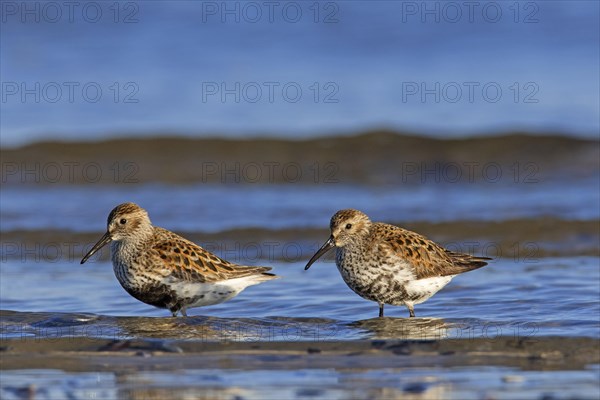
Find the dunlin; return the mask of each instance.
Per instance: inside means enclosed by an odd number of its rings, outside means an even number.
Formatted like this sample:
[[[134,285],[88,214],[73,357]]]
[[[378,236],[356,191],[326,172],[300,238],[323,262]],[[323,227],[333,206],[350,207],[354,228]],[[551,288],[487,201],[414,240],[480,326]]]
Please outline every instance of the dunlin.
[[[358,210],[349,209],[338,211],[332,218],[330,224],[331,236],[306,265],[305,271],[320,257],[332,248],[336,247],[336,264],[345,283],[358,295],[379,304],[379,316],[383,318],[384,304],[403,305],[409,309],[410,317],[414,317],[414,305],[424,302],[450,282],[456,275],[485,266],[488,258],[453,252],[438,245],[420,234],[395,226],[383,223],[371,222],[368,216]]]
[[[256,266],[252,267],[237,265],[220,258],[192,242],[168,230],[153,226],[146,211],[134,203],[124,203],[114,208],[108,216],[107,231],[104,235],[82,259],[81,264],[85,263],[94,253],[110,242],[114,273],[122,286],[131,296],[145,303],[161,308],[169,309],[175,317],[179,311],[185,317],[187,308],[206,306],[221,303],[234,297],[247,287],[277,278],[274,274],[266,272],[272,268]]]

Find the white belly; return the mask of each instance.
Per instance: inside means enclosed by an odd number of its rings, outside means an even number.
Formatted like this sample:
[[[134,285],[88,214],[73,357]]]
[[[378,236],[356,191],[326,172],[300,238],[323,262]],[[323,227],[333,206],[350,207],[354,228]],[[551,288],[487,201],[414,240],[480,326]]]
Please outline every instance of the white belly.
[[[449,276],[443,276],[420,279],[407,282],[404,287],[407,293],[407,297],[413,299],[412,304],[419,304],[427,300],[450,282],[454,275]]]
[[[204,283],[165,279],[163,283],[169,286],[169,288],[177,293],[180,299],[189,299],[186,303],[186,308],[200,307],[218,304],[228,300],[236,296],[248,286],[260,283],[250,277],[244,277],[212,283]]]

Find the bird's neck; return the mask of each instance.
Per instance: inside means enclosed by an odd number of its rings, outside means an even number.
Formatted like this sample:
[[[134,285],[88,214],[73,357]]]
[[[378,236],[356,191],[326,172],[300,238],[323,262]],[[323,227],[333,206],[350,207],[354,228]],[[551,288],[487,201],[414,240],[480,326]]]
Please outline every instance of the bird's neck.
[[[154,234],[153,226],[149,226],[149,229],[145,229],[137,232],[135,237],[127,238],[120,240],[116,240],[111,243],[111,250],[113,261],[126,262],[135,260],[139,254],[145,252],[151,245]]]
[[[342,247],[338,247],[336,252],[338,258],[342,258],[355,255],[364,251],[365,247],[366,238],[361,236],[355,236],[347,243]]]

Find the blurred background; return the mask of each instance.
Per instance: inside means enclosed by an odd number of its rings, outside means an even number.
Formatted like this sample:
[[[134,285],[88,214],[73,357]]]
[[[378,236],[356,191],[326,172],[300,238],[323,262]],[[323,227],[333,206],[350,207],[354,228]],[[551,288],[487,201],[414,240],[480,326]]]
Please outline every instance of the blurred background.
[[[81,312],[97,314],[100,336],[172,335],[172,327],[137,330],[138,322],[127,324],[109,317],[130,316],[162,317],[169,314],[138,302],[121,290],[111,270],[107,247],[82,268],[78,261],[103,233],[108,212],[120,202],[133,201],[147,209],[154,223],[182,234],[223,257],[238,263],[270,265],[286,279],[252,288],[230,302],[191,313],[223,318],[257,317],[257,325],[275,329],[296,318],[321,318],[337,340],[399,336],[391,327],[353,322],[374,317],[377,307],[348,291],[329,257],[306,273],[301,268],[327,237],[330,216],[341,208],[358,208],[372,217],[421,232],[452,250],[494,257],[492,265],[454,280],[446,289],[416,309],[418,316],[443,317],[442,324],[483,334],[480,328],[492,322],[499,335],[518,335],[523,325],[529,334],[599,337],[600,175],[600,5],[594,1],[508,1],[486,2],[420,1],[318,1],[266,2],[158,1],[0,2],[0,155],[1,159],[0,228],[2,235],[0,309],[13,311],[3,321],[4,335],[41,335],[36,327],[79,325]],[[592,381],[573,397],[597,395],[597,379]],[[388,315],[403,318],[406,310],[390,308]],[[178,326],[176,331],[193,338],[194,333]],[[536,396],[545,389],[543,385],[531,389]],[[431,335],[418,325],[417,335]]]
[[[160,135],[302,138],[383,128],[441,137],[485,136],[513,130],[596,138],[599,130],[598,69],[598,3],[589,1],[499,2],[464,4],[460,2],[400,2],[378,1],[260,3],[256,2],[147,2],[91,2],[68,6],[47,2],[4,3],[2,7],[2,146],[16,146],[39,140],[97,140],[114,137]]]
[[[33,270],[23,267],[50,261],[49,275],[78,261],[104,230],[106,216],[119,202],[134,201],[146,208],[155,224],[182,233],[235,262],[276,264],[285,271],[297,271],[291,264],[305,262],[327,237],[329,218],[340,208],[358,208],[373,218],[415,229],[456,250],[507,259],[517,263],[555,256],[598,256],[600,208],[599,157],[599,4],[587,1],[461,3],[457,2],[177,2],[146,1],[142,2],[86,2],[66,5],[54,2],[2,2],[1,69],[2,80],[1,121],[2,186],[0,219],[3,238],[3,266],[20,275]],[[121,314],[115,298],[154,316],[161,312],[135,302],[113,287],[122,297],[96,290],[103,300],[90,302],[88,311]],[[24,300],[22,287],[3,278],[2,306],[39,311],[34,295]],[[56,309],[78,310],[69,293]],[[108,266],[102,269],[108,282],[115,283]],[[62,299],[64,281],[52,293]],[[84,268],[75,280],[87,281]],[[99,258],[107,264],[108,247]]]

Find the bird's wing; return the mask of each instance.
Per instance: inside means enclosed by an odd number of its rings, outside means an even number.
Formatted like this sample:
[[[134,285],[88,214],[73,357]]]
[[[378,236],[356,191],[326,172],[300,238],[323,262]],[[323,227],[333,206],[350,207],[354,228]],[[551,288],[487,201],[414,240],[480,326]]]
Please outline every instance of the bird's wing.
[[[376,241],[381,250],[392,254],[410,263],[414,268],[417,279],[422,279],[432,277],[455,275],[485,266],[489,257],[478,257],[450,251],[421,235],[389,224],[375,223],[371,237]]]
[[[223,280],[263,274],[270,270],[270,267],[256,267],[238,265],[225,260],[211,253],[198,245],[162,228],[154,228],[161,230],[160,235],[161,239],[156,242],[149,251],[153,257],[154,263],[164,276],[170,275],[182,280],[200,282],[214,282]]]

